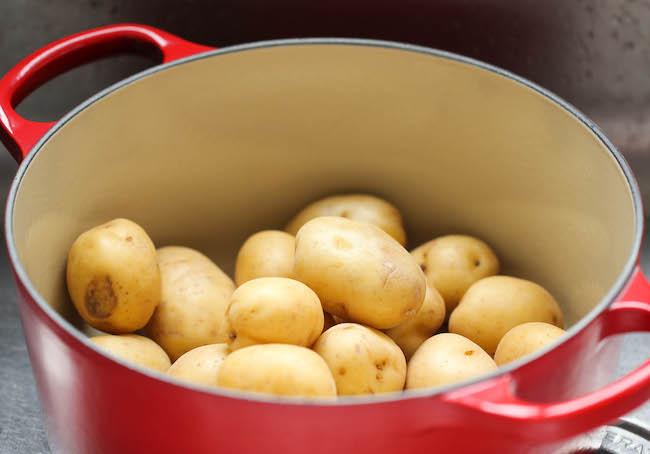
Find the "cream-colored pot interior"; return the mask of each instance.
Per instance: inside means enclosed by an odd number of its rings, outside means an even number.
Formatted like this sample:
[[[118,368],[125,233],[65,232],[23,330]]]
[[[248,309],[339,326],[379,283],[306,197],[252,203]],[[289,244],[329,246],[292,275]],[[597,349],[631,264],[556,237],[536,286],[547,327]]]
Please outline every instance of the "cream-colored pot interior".
[[[248,48],[192,60],[139,78],[105,95],[70,118],[41,148],[29,165],[17,193],[13,221],[15,244],[22,264],[36,290],[60,313],[73,318],[65,287],[64,273],[67,252],[78,233],[115,217],[127,217],[143,225],[158,246],[177,244],[198,248],[231,273],[237,251],[244,239],[257,230],[279,228],[301,207],[320,196],[351,191],[375,193],[390,199],[403,211],[411,248],[442,233],[459,232],[478,235],[494,247],[502,261],[504,273],[532,279],[547,287],[560,302],[570,325],[589,312],[612,287],[633,252],[636,223],[635,204],[626,177],[608,148],[580,119],[540,92],[493,71],[464,62],[411,49],[355,43],[292,43]]]

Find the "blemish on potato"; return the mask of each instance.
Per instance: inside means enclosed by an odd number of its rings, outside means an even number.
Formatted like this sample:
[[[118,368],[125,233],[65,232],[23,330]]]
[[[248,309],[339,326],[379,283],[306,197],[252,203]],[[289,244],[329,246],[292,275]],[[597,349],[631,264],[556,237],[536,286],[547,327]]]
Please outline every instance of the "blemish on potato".
[[[476,352],[473,350],[467,350],[469,351],[465,351],[464,353],[466,356],[470,356],[474,354]]]
[[[345,368],[341,368],[338,370],[338,374],[341,375],[345,375],[347,371]]]
[[[131,236],[127,236],[126,240],[127,242],[131,242],[133,241],[133,237]]]
[[[102,278],[94,277],[87,286],[84,299],[86,308],[91,316],[95,318],[107,318],[112,314],[117,304],[117,297],[113,289],[111,278],[107,275]]]
[[[481,263],[480,260],[477,259],[474,261],[474,265],[477,267],[479,267]]]
[[[336,235],[333,239],[334,245],[336,249],[341,250],[348,250],[353,248],[353,244],[351,243],[343,237],[339,235]]]
[[[384,276],[383,286],[381,287],[385,288],[386,285],[389,280],[397,270],[397,269],[396,265],[392,262],[390,261],[386,261],[382,263],[382,273]]]
[[[416,315],[416,311],[413,309],[408,309],[408,310],[404,312],[404,314],[407,319],[411,319],[412,318]]]

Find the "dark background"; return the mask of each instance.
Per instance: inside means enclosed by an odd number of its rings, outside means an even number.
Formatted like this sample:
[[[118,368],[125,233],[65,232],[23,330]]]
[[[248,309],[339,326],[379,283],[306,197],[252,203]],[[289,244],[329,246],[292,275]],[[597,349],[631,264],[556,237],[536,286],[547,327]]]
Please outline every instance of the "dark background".
[[[155,26],[196,42],[217,47],[238,43],[277,38],[317,36],[360,37],[408,42],[453,51],[503,67],[530,79],[558,94],[583,111],[597,123],[624,154],[638,177],[646,201],[650,201],[650,0],[488,0],[324,1],[314,2],[294,0],[0,0],[0,76],[31,52],[63,36],[86,29],[119,22],[135,22]],[[2,247],[0,261],[0,453],[36,453],[47,452],[15,302],[6,256]],[[23,102],[17,110],[28,118],[36,120],[55,120],[92,94],[125,77],[157,63],[143,57],[121,56],[79,68],[48,83]],[[7,153],[0,153],[0,202],[4,202],[16,165]],[[632,343],[636,346],[647,344],[646,338]]]

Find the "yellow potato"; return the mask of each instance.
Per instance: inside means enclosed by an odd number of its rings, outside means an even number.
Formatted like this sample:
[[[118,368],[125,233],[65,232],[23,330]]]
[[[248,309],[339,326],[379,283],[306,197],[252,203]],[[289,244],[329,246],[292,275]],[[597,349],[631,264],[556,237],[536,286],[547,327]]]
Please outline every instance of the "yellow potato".
[[[325,310],[333,315],[381,329],[391,328],[415,316],[424,301],[426,283],[424,274],[412,256],[389,235],[374,225],[357,222],[338,217],[320,217],[306,223],[297,234],[294,275],[296,279],[304,283],[317,293]]]
[[[299,212],[288,224],[285,230],[295,236],[302,226],[309,221],[318,217],[327,216],[334,216],[346,218],[359,222],[369,223],[375,225],[387,233],[403,246],[406,246],[406,234],[403,226],[402,217],[398,209],[393,205],[385,200],[374,196],[362,194],[347,194],[327,197],[312,203]]]
[[[307,347],[311,346],[321,333],[324,325],[324,317],[322,307],[317,296],[309,287],[293,279],[276,277],[269,277],[250,280],[235,290],[231,297],[222,329],[222,336],[230,346],[231,350],[235,350],[252,345],[273,343],[297,345]]]
[[[563,316],[557,303],[550,293],[538,284],[522,279],[506,276],[493,276],[481,280],[472,285],[463,297],[460,303],[451,315],[449,322],[449,331],[466,337],[479,345],[490,355],[494,355],[497,347],[503,336],[511,329],[518,325],[528,322],[545,322],[563,328]]]
[[[229,353],[228,345],[224,343],[205,345],[191,350],[184,354],[173,363],[167,372],[167,375],[180,379],[199,384],[211,386],[217,386],[217,379],[219,371],[223,362]]]
[[[333,375],[339,395],[372,394],[399,391],[403,389],[406,377],[406,361],[400,348],[385,334],[377,330],[354,323],[344,323],[335,326],[323,333],[313,346],[313,350],[324,359]]]
[[[162,372],[166,372],[169,368],[171,364],[169,358],[162,348],[153,341],[145,337],[133,334],[113,335],[108,334],[91,337],[90,340],[108,353],[126,361],[148,368]]]
[[[508,331],[502,338],[497,347],[494,357],[496,364],[500,366],[534,352],[552,343],[558,338],[565,334],[564,330],[548,323],[538,322],[529,322],[516,326]]]
[[[243,348],[228,355],[222,364],[218,377],[218,385],[224,387],[247,391],[291,396],[312,397],[336,397],[336,388],[334,380],[325,362],[318,354],[306,348],[293,345],[277,344],[263,344]]]
[[[499,260],[487,244],[476,238],[464,235],[448,235],[437,238],[422,245],[415,249],[411,253],[422,268],[431,284],[437,289],[445,301],[447,314],[451,314],[469,287],[479,279],[498,274],[499,270]]]
[[[394,340],[397,345],[402,349],[407,360],[409,360],[421,344],[434,335],[444,322],[445,316],[445,302],[435,288],[427,283],[427,288],[423,305],[413,318],[393,328],[386,330],[385,333]]]
[[[496,370],[497,366],[491,357],[477,345],[468,339],[452,333],[443,333],[431,337],[420,346],[409,362],[406,383],[406,389],[434,387],[472,378]]]
[[[199,346],[213,344],[226,341],[219,335],[230,297],[236,286],[225,273],[207,257],[193,249],[175,246],[169,246],[158,249],[157,254],[162,280],[162,295],[161,302],[145,328],[147,335],[159,344],[174,361],[185,353]]]
[[[111,333],[128,333],[142,328],[149,320],[161,297],[161,279],[153,243],[144,230],[134,222],[124,219],[115,219],[84,232],[76,239],[69,252],[66,274],[67,286],[71,299],[82,318],[91,326],[101,331]]]
[[[235,270],[235,282],[237,286],[254,279],[264,277],[292,277],[293,273],[295,245],[295,236],[282,231],[268,230],[254,234],[245,241],[238,253]]]

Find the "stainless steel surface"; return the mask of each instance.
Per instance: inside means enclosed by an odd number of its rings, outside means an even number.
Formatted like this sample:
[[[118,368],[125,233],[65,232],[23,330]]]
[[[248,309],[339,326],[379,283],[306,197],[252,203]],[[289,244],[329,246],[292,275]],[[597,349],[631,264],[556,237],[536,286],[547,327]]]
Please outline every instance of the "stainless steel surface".
[[[264,39],[301,36],[352,36],[410,42],[454,51],[498,65],[527,77],[567,99],[594,120],[623,152],[638,178],[646,205],[650,207],[650,0],[585,0],[563,1],[455,0],[357,1],[352,4],[343,0],[324,2],[237,0],[155,0],[144,2],[124,0],[1,0],[0,8],[0,75],[33,50],[65,35],[89,28],[116,22],[138,22],[156,26],[200,43],[217,46]],[[12,279],[3,246],[0,264],[0,453],[48,453],[32,376],[20,325]],[[124,56],[117,59],[96,63],[64,75],[26,99],[18,110],[27,117],[38,120],[54,120],[96,91],[152,63],[141,57]],[[629,370],[650,355],[649,335],[631,335],[626,338],[619,372]],[[0,148],[0,193],[3,203],[17,165]],[[650,424],[650,405],[646,404],[631,416]],[[646,241],[642,257],[644,270],[650,274],[650,241]],[[614,452],[647,452],[619,444]],[[589,449],[599,449],[597,433],[591,435]]]

